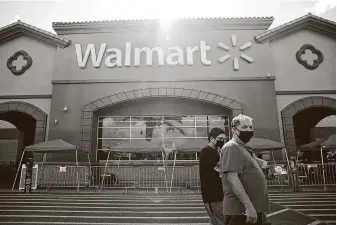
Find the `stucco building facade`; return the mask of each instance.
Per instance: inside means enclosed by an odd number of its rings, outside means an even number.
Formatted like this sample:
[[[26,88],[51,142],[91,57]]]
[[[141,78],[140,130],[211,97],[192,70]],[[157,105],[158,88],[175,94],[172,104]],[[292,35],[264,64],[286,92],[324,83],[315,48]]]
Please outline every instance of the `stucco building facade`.
[[[0,29],[0,120],[5,120],[16,126],[24,137],[18,153],[22,152],[24,146],[48,140],[61,139],[90,151],[91,160],[96,161],[105,158],[97,153],[108,146],[133,139],[144,139],[155,138],[158,122],[166,126],[165,134],[169,143],[179,143],[182,138],[206,138],[210,127],[220,124],[229,132],[231,118],[241,113],[251,116],[254,120],[254,136],[284,143],[290,155],[294,155],[298,146],[309,142],[310,129],[324,117],[335,114],[336,74],[336,26],[334,22],[309,14],[276,28],[268,30],[274,18],[189,19],[173,21],[170,27],[162,27],[156,20],[53,23],[55,35],[19,21]],[[155,120],[151,131],[138,121]],[[68,157],[54,155],[48,160],[69,161]],[[171,131],[168,124],[178,122]]]

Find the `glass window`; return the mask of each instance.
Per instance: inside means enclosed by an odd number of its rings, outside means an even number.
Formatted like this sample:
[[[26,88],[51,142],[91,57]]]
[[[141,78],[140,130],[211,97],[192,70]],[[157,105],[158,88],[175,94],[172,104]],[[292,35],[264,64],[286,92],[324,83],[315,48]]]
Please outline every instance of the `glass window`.
[[[98,128],[99,132],[99,133],[101,136],[101,138],[130,138],[130,128],[115,128],[109,127],[107,128]]]
[[[130,117],[100,117],[98,123],[99,121],[98,126],[101,127],[129,127],[130,125]]]
[[[142,140],[145,142],[153,142],[160,146],[164,144],[165,148],[171,149],[174,143],[175,147],[181,145],[190,139],[200,138],[207,139],[210,131],[213,127],[219,127],[224,129],[229,139],[229,133],[230,129],[229,124],[229,117],[225,115],[224,116],[214,115],[198,115],[196,116],[189,115],[185,116],[138,116],[98,117],[98,124],[97,155],[99,160],[105,160],[107,156],[107,151],[102,151],[108,148],[108,146],[113,147],[122,143],[134,140]],[[119,155],[117,153],[110,155],[110,159],[114,159],[149,160],[156,160],[161,158],[161,155],[156,153],[129,154]],[[180,153],[177,155],[177,159],[186,160],[195,160],[198,155],[194,152],[190,153]]]

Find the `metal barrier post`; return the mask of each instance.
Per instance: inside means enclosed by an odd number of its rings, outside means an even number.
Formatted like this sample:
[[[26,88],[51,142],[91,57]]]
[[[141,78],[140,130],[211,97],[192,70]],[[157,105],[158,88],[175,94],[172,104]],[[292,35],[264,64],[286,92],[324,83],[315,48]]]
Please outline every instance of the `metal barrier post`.
[[[106,169],[108,164],[108,161],[110,156],[111,150],[109,146],[109,150],[105,166],[102,180],[101,185],[101,187],[98,186],[97,190],[100,191],[101,191],[104,183],[106,173]]]
[[[325,172],[324,166],[323,155],[323,147],[321,147],[320,151],[321,149],[321,155],[322,169],[323,179],[324,189],[326,192],[326,187]]]
[[[79,179],[78,164],[78,151],[76,148],[76,173],[77,187],[77,192],[79,192]]]

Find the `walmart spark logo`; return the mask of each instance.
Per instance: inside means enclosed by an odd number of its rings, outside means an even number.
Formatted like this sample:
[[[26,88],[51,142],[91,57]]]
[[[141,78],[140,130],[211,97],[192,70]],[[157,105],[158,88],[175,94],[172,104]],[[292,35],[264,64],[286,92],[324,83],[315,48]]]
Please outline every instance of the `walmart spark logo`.
[[[219,58],[218,57],[218,62],[221,64],[225,62],[232,57],[230,54],[227,54],[223,56]],[[248,63],[252,63],[254,60],[253,58],[245,54],[240,54],[240,58],[248,62]],[[239,62],[238,58],[234,56],[233,61],[233,67],[235,71],[238,71],[239,69]],[[218,42],[217,47],[221,49],[226,51],[230,51],[230,48],[223,43],[222,42]],[[239,47],[240,52],[241,51],[243,51],[251,47],[251,42],[248,42]],[[236,35],[231,35],[231,40],[233,48],[234,47],[236,47]]]

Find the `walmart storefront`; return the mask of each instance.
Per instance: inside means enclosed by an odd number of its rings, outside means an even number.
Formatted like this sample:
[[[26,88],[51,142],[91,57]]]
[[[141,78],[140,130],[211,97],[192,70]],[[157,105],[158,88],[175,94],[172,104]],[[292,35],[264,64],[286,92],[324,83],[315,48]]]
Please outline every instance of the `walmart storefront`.
[[[216,126],[224,129],[230,139],[230,120],[241,112],[254,118],[254,136],[284,143],[290,155],[295,153],[299,145],[310,142],[310,128],[324,117],[335,114],[335,23],[309,14],[274,29],[268,30],[274,18],[186,19],[174,21],[167,27],[162,27],[159,21],[154,20],[52,23],[57,36],[19,21],[0,29],[0,53],[2,81],[0,85],[0,119],[11,122],[20,132],[17,158],[25,146],[47,140],[62,139],[89,151],[91,161],[98,162],[107,158],[106,148],[134,140],[142,140],[167,147],[178,146],[190,139],[206,139],[211,128]],[[144,158],[148,161],[157,157],[151,154],[122,155],[126,165]],[[68,154],[47,156],[47,161],[66,163],[72,161]],[[24,120],[23,116],[32,117],[30,129],[20,129],[18,118]],[[178,160],[196,160],[197,154],[179,154]],[[314,118],[304,129],[302,123],[309,115]],[[111,155],[111,160],[117,160],[117,155]],[[282,159],[283,155],[279,154],[277,159]]]
[[[206,139],[211,128],[217,126],[224,128],[229,136],[229,120],[238,113],[245,113],[254,117],[256,135],[274,140],[280,141],[280,134],[278,122],[274,82],[275,78],[268,76],[272,68],[271,55],[267,45],[255,43],[254,36],[270,25],[271,19],[259,19],[245,22],[237,21],[246,29],[236,30],[217,30],[213,26],[239,26],[234,23],[224,24],[225,21],[211,21],[208,26],[203,27],[200,20],[192,20],[180,21],[172,25],[171,29],[163,30],[156,21],[144,21],[134,22],[127,25],[120,22],[86,24],[77,29],[75,24],[54,23],[54,30],[73,42],[67,48],[57,51],[56,56],[55,75],[53,79],[53,93],[51,111],[51,118],[57,119],[58,123],[50,123],[49,137],[66,137],[71,143],[79,143],[81,147],[90,149],[93,159],[103,160],[106,156],[99,150],[136,139],[159,143],[163,141],[169,148],[174,144],[178,146],[188,139],[202,138]],[[61,112],[64,106],[70,107],[67,112]],[[96,27],[100,27],[99,33],[95,33]]]

